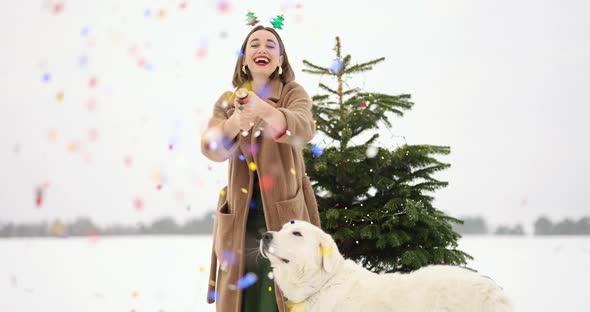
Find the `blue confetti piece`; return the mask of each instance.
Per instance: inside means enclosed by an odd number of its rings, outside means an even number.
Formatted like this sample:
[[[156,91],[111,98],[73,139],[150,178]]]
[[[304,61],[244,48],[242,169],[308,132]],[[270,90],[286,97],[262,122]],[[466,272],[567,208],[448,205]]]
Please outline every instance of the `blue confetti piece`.
[[[49,82],[51,79],[51,74],[49,73],[44,73],[42,77],[43,82]]]
[[[318,157],[322,155],[323,153],[323,149],[322,149],[318,146],[314,144],[312,147],[311,151],[314,157]]]
[[[146,17],[150,17],[151,15],[151,11],[148,9],[147,8],[144,12],[144,16]]]
[[[90,27],[86,26],[82,28],[81,32],[81,36],[85,36],[84,37],[88,35],[89,33],[89,28]]]
[[[249,206],[250,209],[254,209],[256,206],[256,202],[252,200],[251,199]]]
[[[245,161],[246,159],[244,155],[240,154],[239,157],[240,160]]]
[[[337,73],[342,70],[343,64],[339,59],[335,59],[332,64],[330,68],[330,70],[333,74]]]
[[[236,57],[238,57],[238,58],[243,56],[244,54],[245,53],[241,50],[238,50],[236,53]]]
[[[208,298],[211,300],[215,301],[219,298],[219,294],[215,291],[213,290],[208,293]]]
[[[247,288],[253,285],[257,280],[258,279],[256,274],[251,272],[249,272],[243,277],[240,280],[239,279],[237,284],[238,288],[243,289]]]
[[[222,261],[226,262],[228,265],[232,265],[234,264],[236,260],[236,256],[235,255],[232,251],[228,250],[224,250],[222,253]]]

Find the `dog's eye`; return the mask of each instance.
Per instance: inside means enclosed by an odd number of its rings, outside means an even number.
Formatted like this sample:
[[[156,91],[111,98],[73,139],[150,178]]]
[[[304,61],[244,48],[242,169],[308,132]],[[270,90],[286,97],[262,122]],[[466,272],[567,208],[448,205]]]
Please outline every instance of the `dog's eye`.
[[[293,235],[302,237],[302,234],[300,232],[296,231],[295,232],[294,230]]]

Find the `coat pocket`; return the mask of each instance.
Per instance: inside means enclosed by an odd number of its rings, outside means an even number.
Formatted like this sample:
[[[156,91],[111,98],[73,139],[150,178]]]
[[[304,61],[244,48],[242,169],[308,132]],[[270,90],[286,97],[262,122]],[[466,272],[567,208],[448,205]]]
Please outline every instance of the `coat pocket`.
[[[233,239],[234,237],[233,232],[235,228],[234,224],[236,219],[235,214],[231,213],[229,207],[227,199],[224,191],[220,197],[216,214],[216,222],[214,244],[214,250],[219,262],[229,262],[226,264],[232,264],[235,258],[233,245],[234,247]]]
[[[296,194],[293,198],[287,200],[276,202],[276,207],[280,223],[279,227],[280,227],[291,220],[300,220],[309,221],[309,216],[305,202],[304,196],[302,188],[299,188]]]

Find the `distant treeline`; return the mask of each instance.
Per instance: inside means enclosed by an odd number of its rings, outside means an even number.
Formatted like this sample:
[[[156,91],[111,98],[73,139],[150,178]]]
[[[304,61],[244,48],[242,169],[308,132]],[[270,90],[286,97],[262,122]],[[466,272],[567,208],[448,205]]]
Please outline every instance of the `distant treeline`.
[[[70,223],[65,223],[59,220],[51,222],[46,222],[19,224],[0,222],[0,238],[13,237],[60,237],[91,236],[95,235],[106,236],[147,235],[169,235],[173,234],[186,235],[194,234],[201,235],[208,235],[212,234],[214,212],[210,212],[201,218],[189,220],[183,224],[177,224],[171,217],[164,217],[156,220],[150,224],[146,225],[139,223],[135,225],[122,225],[116,224],[107,226],[102,228],[94,224],[90,218],[84,217],[79,218]]]
[[[183,224],[177,224],[171,217],[164,217],[156,220],[150,224],[146,225],[139,223],[135,225],[124,225],[114,224],[102,228],[94,224],[90,218],[82,217],[70,223],[64,223],[60,221],[19,224],[0,222],[0,238],[13,237],[67,237],[99,235],[104,236],[147,235],[189,235],[193,234],[200,235],[212,235],[214,212],[210,212],[201,218],[188,220]],[[590,217],[584,217],[578,220],[566,219],[554,222],[542,215],[534,223],[534,235],[590,235]],[[493,230],[487,223],[483,217],[463,217],[464,224],[452,226],[458,233],[466,235],[473,234],[519,235],[526,234],[521,224],[496,226]]]
[[[568,218],[554,222],[545,216],[541,216],[534,222],[534,235],[590,235],[590,217],[584,217],[577,220],[573,220]],[[501,225],[493,229],[488,225],[484,218],[480,217],[463,217],[464,225],[454,225],[454,229],[459,233],[464,234],[484,234],[507,235],[524,235],[526,234],[521,224],[511,225]]]

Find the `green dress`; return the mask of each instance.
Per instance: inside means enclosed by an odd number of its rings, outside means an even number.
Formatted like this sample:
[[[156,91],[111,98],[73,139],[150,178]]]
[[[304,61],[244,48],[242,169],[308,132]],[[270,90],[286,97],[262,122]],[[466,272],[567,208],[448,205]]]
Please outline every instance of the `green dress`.
[[[254,181],[252,199],[249,205],[249,210],[246,228],[246,239],[245,243],[246,263],[246,273],[251,272],[256,274],[257,278],[256,282],[243,290],[241,312],[269,312],[278,311],[274,288],[274,281],[267,276],[272,272],[269,260],[261,256],[259,252],[259,242],[262,234],[267,231],[257,175],[254,171]]]

